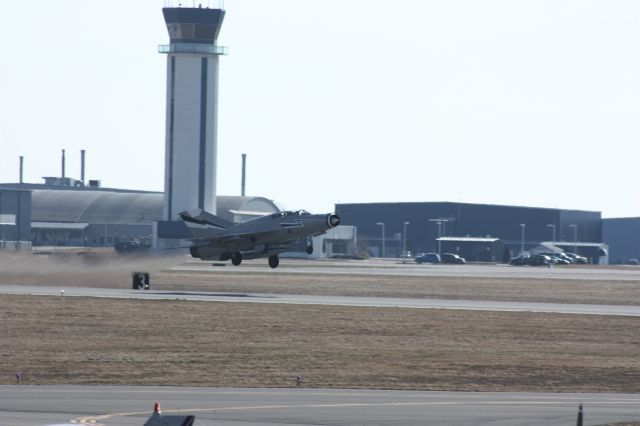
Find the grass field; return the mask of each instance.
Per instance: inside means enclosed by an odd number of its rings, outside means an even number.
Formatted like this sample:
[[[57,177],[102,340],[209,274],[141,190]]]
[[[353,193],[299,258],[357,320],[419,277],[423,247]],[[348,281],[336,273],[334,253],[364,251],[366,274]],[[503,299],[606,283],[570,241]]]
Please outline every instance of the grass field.
[[[345,274],[311,274],[303,272],[304,267],[322,265],[322,262],[297,262],[280,268],[288,268],[287,273],[272,271],[260,259],[246,264],[264,266],[264,272],[249,272],[229,266],[223,269],[211,267],[208,262],[196,262],[189,264],[197,270],[187,272],[169,269],[186,261],[186,257],[148,258],[123,257],[102,253],[81,255],[64,253],[49,256],[11,255],[4,254],[0,257],[1,283],[73,287],[131,288],[130,272],[136,270],[150,271],[153,289],[166,290],[178,290],[331,295],[484,300],[627,305],[640,305],[640,281],[558,279],[548,275],[543,278],[405,276],[360,275],[351,273],[345,266]]]
[[[637,332],[640,318],[628,317],[380,308],[366,308],[171,301],[147,301],[60,297],[0,296],[0,383],[13,383],[16,370],[23,372],[25,384],[113,384],[278,387],[292,386],[298,373],[303,377],[303,386],[316,387],[443,390],[609,392],[640,392],[640,338]],[[20,284],[129,288],[131,270],[139,269],[151,271],[153,289],[209,291],[524,301],[640,305],[640,282],[509,278],[380,276],[372,275],[283,273],[203,270],[190,272],[168,270],[176,259],[134,259],[66,254],[51,256],[3,256],[0,260],[3,283]]]
[[[270,274],[265,280],[265,274],[237,272],[209,272],[193,272],[189,273],[170,271],[154,274],[152,278],[154,289],[175,289],[199,291],[302,294],[356,296],[453,299],[592,304],[630,305],[640,305],[640,281],[600,281],[557,279],[463,277],[432,277],[356,275],[351,274],[337,275],[292,273],[282,274]]]
[[[303,376],[303,386],[316,387],[443,390],[621,392],[640,392],[640,338],[637,333],[640,318],[519,313],[275,305],[170,301],[148,301],[58,297],[0,296],[1,383],[13,383],[15,371],[23,371],[25,384],[111,384],[280,387],[293,385],[296,374]]]

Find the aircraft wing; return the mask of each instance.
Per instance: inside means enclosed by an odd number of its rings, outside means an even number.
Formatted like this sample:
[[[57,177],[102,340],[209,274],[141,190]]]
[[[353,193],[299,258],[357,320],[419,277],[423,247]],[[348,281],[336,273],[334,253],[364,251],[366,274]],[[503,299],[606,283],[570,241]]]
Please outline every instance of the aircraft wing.
[[[235,241],[246,240],[259,243],[261,241],[268,240],[272,237],[279,236],[278,241],[284,242],[293,241],[299,239],[299,237],[293,237],[290,239],[282,239],[282,230],[266,230],[262,231],[230,232],[226,233],[195,238],[191,240],[195,243],[202,243],[213,242],[226,243]]]

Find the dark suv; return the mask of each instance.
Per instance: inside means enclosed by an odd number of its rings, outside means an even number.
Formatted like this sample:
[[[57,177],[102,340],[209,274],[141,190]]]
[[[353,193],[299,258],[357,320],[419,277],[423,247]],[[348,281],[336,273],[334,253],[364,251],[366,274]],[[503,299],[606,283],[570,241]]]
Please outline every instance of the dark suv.
[[[466,263],[466,262],[465,258],[459,256],[459,255],[451,253],[444,253],[441,255],[441,259],[442,263],[455,264],[462,264]]]
[[[440,256],[436,253],[427,253],[416,257],[415,260],[416,263],[439,263],[442,261],[441,260]]]
[[[517,256],[512,258],[511,257],[508,263],[512,265],[518,266],[529,265],[530,256],[527,254],[521,254]]]
[[[550,257],[543,254],[537,254],[535,255],[530,257],[528,263],[528,265],[535,266],[540,266],[549,265],[553,263],[552,259]]]

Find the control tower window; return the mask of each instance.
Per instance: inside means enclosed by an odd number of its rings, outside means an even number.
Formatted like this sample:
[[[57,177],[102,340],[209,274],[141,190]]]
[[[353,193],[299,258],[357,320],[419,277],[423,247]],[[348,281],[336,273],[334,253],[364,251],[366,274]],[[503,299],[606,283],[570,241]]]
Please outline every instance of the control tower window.
[[[171,39],[194,39],[194,30],[195,24],[189,23],[171,23],[167,25],[168,32]]]
[[[199,24],[195,26],[195,39],[202,40],[212,40],[215,38],[215,34],[217,27],[214,25]]]

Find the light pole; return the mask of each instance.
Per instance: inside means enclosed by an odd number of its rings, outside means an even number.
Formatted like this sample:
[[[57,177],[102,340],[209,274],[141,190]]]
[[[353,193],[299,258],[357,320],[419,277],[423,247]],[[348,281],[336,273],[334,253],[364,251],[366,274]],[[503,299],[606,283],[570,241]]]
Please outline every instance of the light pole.
[[[382,238],[382,256],[384,259],[385,255],[385,224],[382,222],[378,222],[375,224],[381,226]]]
[[[434,219],[428,219],[430,223],[431,222],[435,222],[438,226],[438,239],[437,237],[438,245],[438,255],[441,255],[441,247],[442,227],[443,224],[454,219],[448,218],[436,218]]]
[[[555,258],[555,246],[556,232],[556,228],[555,224],[548,224],[547,227],[551,227],[552,229],[552,236],[553,242],[552,253],[554,256]]]
[[[569,227],[572,227],[574,230],[574,254],[578,255],[577,254],[577,225],[575,224],[570,224]]]
[[[520,224],[521,230],[521,254],[523,254],[525,250],[525,232],[526,224],[522,223]]]
[[[429,222],[433,222],[437,223],[438,227],[438,254],[441,255],[441,245],[442,231],[442,227],[443,223],[446,227],[446,223],[455,220],[454,218],[435,218],[433,219],[429,219],[428,218]]]
[[[407,221],[406,221],[404,222],[403,223],[403,256],[405,257],[409,257],[407,256],[406,245],[406,227],[411,223]]]

